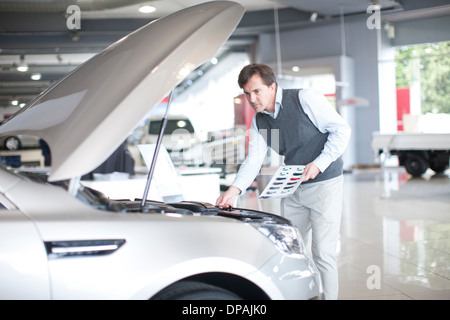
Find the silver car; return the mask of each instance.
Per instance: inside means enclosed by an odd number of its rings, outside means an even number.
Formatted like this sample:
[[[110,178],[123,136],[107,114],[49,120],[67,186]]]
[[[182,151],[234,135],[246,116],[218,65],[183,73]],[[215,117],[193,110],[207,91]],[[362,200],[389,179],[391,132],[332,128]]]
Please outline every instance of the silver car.
[[[222,210],[210,204],[186,201],[175,203],[156,202],[144,196],[141,200],[111,200],[95,190],[81,186],[80,177],[97,167],[123,142],[149,111],[178,84],[186,73],[211,58],[233,31],[245,11],[240,5],[227,1],[214,1],[182,10],[143,27],[107,48],[43,93],[0,127],[0,135],[9,135],[23,132],[41,137],[49,144],[52,154],[51,172],[47,175],[17,171],[0,165],[0,298],[5,299],[314,299],[321,295],[320,277],[311,259],[306,256],[299,232],[287,219],[271,214],[243,209]]]
[[[25,148],[40,148],[39,140],[40,139],[36,137],[31,135],[19,135],[15,136],[8,136],[0,137],[0,148],[6,149],[7,150],[14,151],[19,150]]]

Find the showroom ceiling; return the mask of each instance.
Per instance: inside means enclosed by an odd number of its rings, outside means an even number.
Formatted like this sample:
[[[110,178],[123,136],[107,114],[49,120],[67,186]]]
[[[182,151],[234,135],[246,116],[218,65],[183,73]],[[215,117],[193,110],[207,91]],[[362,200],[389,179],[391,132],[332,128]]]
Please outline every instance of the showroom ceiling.
[[[14,101],[26,103],[43,90],[105,47],[150,21],[190,6],[205,2],[205,0],[165,0],[153,1],[131,0],[0,0],[0,106],[8,106]],[[380,5],[383,18],[390,17],[394,19],[416,19],[424,16],[431,17],[450,13],[450,5],[448,0],[372,0],[234,0],[246,7],[246,13],[240,24],[219,54],[224,55],[230,52],[250,52],[260,33],[274,32],[275,13],[277,14],[280,30],[309,27],[339,19],[341,15],[347,16],[365,14],[368,7],[376,2]],[[74,21],[73,11],[66,12],[67,8],[75,3],[80,9],[79,29],[69,30],[67,22]],[[144,5],[151,5],[155,10],[150,13],[141,13],[138,9]],[[19,65],[25,65],[29,68],[23,72],[18,71]],[[205,73],[209,66],[203,66]]]

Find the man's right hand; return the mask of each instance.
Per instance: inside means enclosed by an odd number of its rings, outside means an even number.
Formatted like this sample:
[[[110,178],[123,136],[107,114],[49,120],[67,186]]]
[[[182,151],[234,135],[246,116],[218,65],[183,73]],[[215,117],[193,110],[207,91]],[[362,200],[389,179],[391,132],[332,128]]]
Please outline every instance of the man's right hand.
[[[242,191],[238,188],[234,186],[230,186],[228,190],[223,193],[217,200],[216,202],[216,206],[217,206],[221,209],[230,207],[234,205],[236,198],[241,192]]]

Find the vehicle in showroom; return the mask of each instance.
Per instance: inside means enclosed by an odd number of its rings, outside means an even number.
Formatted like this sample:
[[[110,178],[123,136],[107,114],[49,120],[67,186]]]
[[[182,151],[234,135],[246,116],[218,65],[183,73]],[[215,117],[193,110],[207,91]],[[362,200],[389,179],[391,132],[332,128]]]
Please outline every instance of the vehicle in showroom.
[[[51,171],[46,175],[0,166],[0,298],[5,299],[314,299],[321,295],[320,277],[314,264],[306,254],[298,231],[288,220],[273,214],[243,209],[222,210],[210,204],[190,201],[167,203],[151,201],[144,191],[142,199],[109,199],[96,190],[85,187],[80,183],[80,177],[98,166],[122,143],[149,111],[179,83],[185,74],[211,58],[232,32],[242,17],[244,10],[241,5],[228,1],[215,1],[185,9],[146,25],[105,49],[44,92],[0,126],[0,136],[22,133],[38,135],[50,145],[52,158]]]
[[[0,137],[0,148],[1,148],[5,150],[14,151],[26,148],[39,148],[40,146],[39,142],[39,138],[32,135],[25,135],[22,134],[18,135],[6,136]],[[0,124],[1,126],[1,121]]]
[[[158,139],[163,121],[166,121],[164,133],[161,142],[169,153],[174,164],[197,165],[202,165],[203,163],[201,148],[202,148],[202,143],[191,121],[187,116],[170,114],[166,116],[162,115],[158,116],[153,116],[149,118],[145,127],[146,132],[141,139],[141,143],[156,144]]]

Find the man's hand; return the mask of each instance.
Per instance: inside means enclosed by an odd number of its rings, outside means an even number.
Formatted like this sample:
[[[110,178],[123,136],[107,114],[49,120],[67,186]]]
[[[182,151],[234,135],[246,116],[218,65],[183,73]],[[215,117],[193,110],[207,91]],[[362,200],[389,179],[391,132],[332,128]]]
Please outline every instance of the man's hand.
[[[234,186],[230,186],[230,188],[219,197],[216,202],[216,206],[217,206],[221,209],[231,207],[234,203],[237,196],[241,193],[240,189]]]
[[[320,172],[320,170],[314,163],[310,163],[306,165],[303,173],[302,176],[304,182],[309,181],[307,180],[314,179]]]

